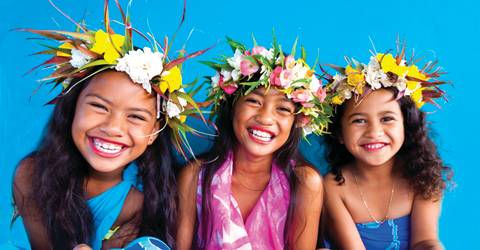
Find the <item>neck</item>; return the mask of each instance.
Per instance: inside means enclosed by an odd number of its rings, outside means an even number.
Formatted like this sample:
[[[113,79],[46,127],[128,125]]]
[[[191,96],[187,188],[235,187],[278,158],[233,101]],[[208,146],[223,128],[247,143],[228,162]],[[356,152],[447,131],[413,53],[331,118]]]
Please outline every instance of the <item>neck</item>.
[[[373,166],[361,161],[355,161],[354,165],[355,167],[353,170],[354,174],[360,179],[363,179],[367,181],[373,181],[378,182],[379,180],[383,180],[387,181],[392,179],[394,174],[394,167],[395,159],[393,158],[382,164]]]
[[[273,156],[272,154],[264,156],[257,156],[245,151],[247,150],[240,146],[234,149],[234,159],[233,164],[234,172],[239,172],[244,175],[257,175],[270,174],[273,160]]]
[[[87,199],[91,198],[100,194],[119,183],[122,179],[122,175],[124,168],[120,168],[115,170],[111,172],[99,172],[92,168],[90,168],[88,177],[86,179],[85,185],[86,197]]]

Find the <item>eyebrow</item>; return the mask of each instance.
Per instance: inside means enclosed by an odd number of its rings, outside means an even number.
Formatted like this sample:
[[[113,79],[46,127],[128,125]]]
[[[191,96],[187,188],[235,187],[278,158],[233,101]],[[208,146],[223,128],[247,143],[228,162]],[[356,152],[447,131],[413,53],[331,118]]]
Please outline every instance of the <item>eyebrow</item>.
[[[367,113],[357,112],[355,113],[354,113],[348,116],[348,119],[352,118],[350,117],[359,116],[368,116],[368,114]],[[378,112],[378,114],[384,115],[389,114],[396,115],[398,114],[392,111],[387,111],[389,110],[385,111]]]
[[[153,114],[149,110],[144,108],[132,107],[127,109],[131,111],[143,112],[148,114],[149,116],[153,117]],[[90,93],[85,96],[86,97],[95,97],[102,100],[110,105],[114,104],[109,100],[97,94],[91,93]]]

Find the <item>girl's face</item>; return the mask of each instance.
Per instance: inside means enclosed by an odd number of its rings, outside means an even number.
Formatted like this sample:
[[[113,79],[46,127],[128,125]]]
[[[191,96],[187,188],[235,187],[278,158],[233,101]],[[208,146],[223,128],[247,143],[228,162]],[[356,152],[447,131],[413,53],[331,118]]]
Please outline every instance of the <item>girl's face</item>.
[[[284,145],[290,134],[295,118],[294,114],[295,110],[294,104],[281,92],[273,88],[267,91],[263,87],[257,89],[249,94],[241,97],[237,100],[234,107],[233,126],[234,132],[238,143],[237,146],[242,148],[252,155],[259,156],[270,155]]]
[[[80,94],[78,98],[72,128],[72,135],[74,143],[82,155],[94,170],[101,173],[108,173],[121,171],[128,164],[140,156],[155,139],[157,135],[150,135],[158,129],[158,123],[156,119],[156,99],[150,95],[138,84],[133,83],[129,77],[124,73],[113,71],[106,71],[95,76]]]
[[[341,120],[342,132],[340,142],[345,144],[346,148],[356,158],[356,162],[372,166],[380,166],[389,163],[393,163],[394,157],[401,147],[404,141],[404,135],[403,116],[399,105],[391,91],[383,89],[372,91],[369,95],[368,95],[358,104],[353,100],[349,100],[346,104],[345,111]]]

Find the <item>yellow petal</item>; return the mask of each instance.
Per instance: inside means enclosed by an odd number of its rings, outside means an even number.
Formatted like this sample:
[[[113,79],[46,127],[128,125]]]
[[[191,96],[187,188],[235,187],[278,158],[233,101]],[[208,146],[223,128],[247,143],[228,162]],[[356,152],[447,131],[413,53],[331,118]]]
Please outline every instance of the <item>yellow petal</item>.
[[[107,33],[102,30],[98,30],[95,34],[95,42],[93,46],[90,50],[100,55],[104,54],[104,59],[109,63],[114,63],[116,59],[120,57],[120,54],[118,53],[123,45],[124,41],[125,41],[125,37],[121,35],[115,34],[109,36]]]
[[[71,49],[75,47],[69,43],[65,43],[61,44],[58,48],[63,49]],[[59,51],[57,51],[56,54],[56,56],[67,57],[71,57],[71,54],[69,54]]]
[[[385,54],[387,55],[381,54],[377,54],[377,59],[382,62],[381,63],[381,67],[384,72],[391,72],[397,75],[398,76],[404,76],[408,71],[408,67],[404,66],[401,66],[397,65],[396,60],[393,56],[392,54]]]
[[[363,74],[360,70],[356,69],[353,69],[349,64],[345,69],[345,73],[347,77],[347,84],[350,86],[358,88],[361,84],[363,88],[364,79],[365,79]]]
[[[161,78],[160,88],[163,93],[168,89],[170,93],[180,89],[182,84],[182,76],[180,70],[177,66],[174,67],[170,69],[170,70],[163,73],[164,74]]]
[[[341,105],[344,101],[344,99],[338,95],[332,98],[332,103],[337,105]]]
[[[412,65],[408,67],[408,71],[407,75],[414,78],[419,79],[423,81],[427,80],[427,77],[419,71],[417,66],[416,65]]]
[[[187,117],[186,115],[181,115],[180,118],[180,122],[183,123],[186,121]]]

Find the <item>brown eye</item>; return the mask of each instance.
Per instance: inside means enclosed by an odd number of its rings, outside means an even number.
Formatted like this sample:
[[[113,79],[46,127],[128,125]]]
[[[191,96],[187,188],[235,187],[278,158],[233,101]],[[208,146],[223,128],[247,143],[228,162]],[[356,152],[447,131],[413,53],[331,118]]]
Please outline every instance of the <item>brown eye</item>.
[[[351,122],[353,123],[362,124],[367,123],[366,119],[355,119]]]
[[[146,121],[146,118],[143,116],[135,114],[131,114],[133,115],[128,116],[133,119],[142,121]]]
[[[387,117],[382,117],[381,120],[381,122],[388,122],[396,120],[394,119],[396,118],[389,116],[385,116]]]
[[[98,110],[104,111],[108,111],[107,107],[99,103],[93,102],[91,102],[87,104],[89,104],[89,105]]]
[[[245,102],[247,102],[252,104],[261,105],[261,102],[259,100],[252,98],[247,98],[246,97]]]

